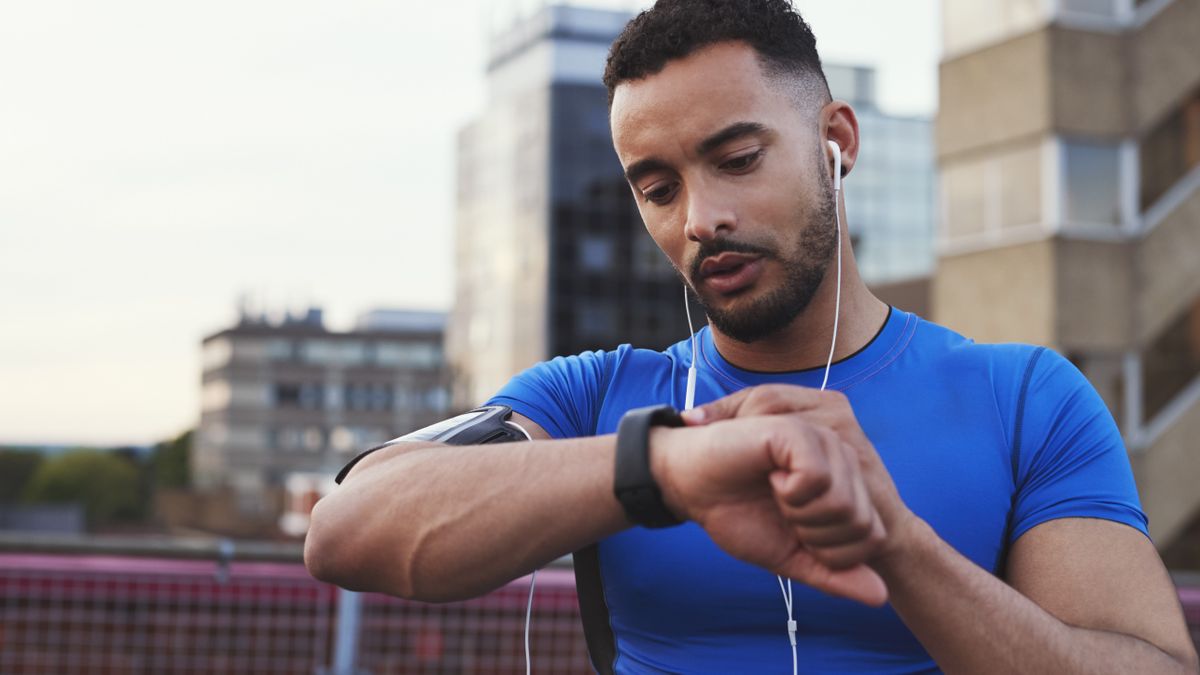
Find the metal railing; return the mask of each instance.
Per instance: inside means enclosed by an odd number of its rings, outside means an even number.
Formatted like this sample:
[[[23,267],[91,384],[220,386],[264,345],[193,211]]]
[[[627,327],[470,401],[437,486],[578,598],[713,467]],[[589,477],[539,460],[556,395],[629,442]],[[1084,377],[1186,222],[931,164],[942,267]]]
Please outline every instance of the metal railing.
[[[517,580],[492,593],[463,603],[427,604],[374,594],[353,594],[313,580],[301,564],[298,544],[224,543],[219,540],[152,540],[129,538],[32,537],[0,534],[0,673],[7,675],[123,675],[127,674],[210,675],[233,673],[256,675],[356,675],[474,673],[517,675],[525,672],[523,630],[529,578]],[[571,572],[560,561],[538,574],[531,633],[533,673],[590,673]],[[1193,639],[1200,641],[1200,577],[1175,576]]]
[[[519,579],[483,597],[459,603],[427,604],[380,595],[350,593],[312,579],[302,565],[299,545],[205,540],[182,541],[0,535],[0,673],[7,675],[46,674],[95,675],[140,674],[213,675],[231,673],[262,675],[345,675],[401,673],[489,673],[518,675],[525,672],[523,634],[529,579]],[[571,572],[558,564],[539,572],[530,628],[534,673],[590,673]]]

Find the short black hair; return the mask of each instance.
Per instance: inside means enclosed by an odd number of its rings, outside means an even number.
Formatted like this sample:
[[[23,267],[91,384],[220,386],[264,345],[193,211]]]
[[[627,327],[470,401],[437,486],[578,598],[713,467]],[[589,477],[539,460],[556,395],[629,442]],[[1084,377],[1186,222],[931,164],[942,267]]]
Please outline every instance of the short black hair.
[[[788,0],[658,0],[652,8],[642,12],[629,22],[611,46],[603,78],[611,105],[616,87],[623,82],[647,77],[661,71],[670,61],[682,58],[704,47],[723,42],[741,41],[755,49],[767,75],[777,77],[792,75],[804,84],[802,94],[825,103],[830,97],[812,30]]]

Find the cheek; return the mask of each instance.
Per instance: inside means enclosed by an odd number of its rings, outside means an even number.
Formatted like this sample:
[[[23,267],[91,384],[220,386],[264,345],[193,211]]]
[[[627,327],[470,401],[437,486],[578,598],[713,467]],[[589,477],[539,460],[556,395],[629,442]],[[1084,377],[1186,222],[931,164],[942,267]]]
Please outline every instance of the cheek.
[[[679,258],[687,244],[682,224],[676,223],[668,210],[659,209],[655,210],[645,209],[639,203],[639,210],[646,231],[662,253],[666,255],[677,268],[679,264]]]

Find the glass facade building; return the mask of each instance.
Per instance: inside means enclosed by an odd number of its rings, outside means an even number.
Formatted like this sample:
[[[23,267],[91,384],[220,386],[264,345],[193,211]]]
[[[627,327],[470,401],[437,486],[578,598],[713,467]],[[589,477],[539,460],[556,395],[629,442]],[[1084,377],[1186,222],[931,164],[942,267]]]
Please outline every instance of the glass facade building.
[[[454,402],[459,409],[473,406],[493,395],[514,373],[551,356],[612,347],[627,342],[650,348],[661,348],[688,335],[680,282],[643,227],[611,141],[602,71],[609,46],[631,16],[625,12],[552,5],[494,37],[489,54],[487,110],[459,133],[455,303],[447,329],[447,351],[454,377]]]
[[[861,276],[869,284],[881,284],[931,275],[933,269],[936,215],[934,186],[936,181],[931,119],[889,115],[878,109],[875,93],[875,71],[869,68],[826,63],[825,72],[833,97],[849,102],[856,112],[860,130],[860,151],[853,171],[844,182],[847,217]]]

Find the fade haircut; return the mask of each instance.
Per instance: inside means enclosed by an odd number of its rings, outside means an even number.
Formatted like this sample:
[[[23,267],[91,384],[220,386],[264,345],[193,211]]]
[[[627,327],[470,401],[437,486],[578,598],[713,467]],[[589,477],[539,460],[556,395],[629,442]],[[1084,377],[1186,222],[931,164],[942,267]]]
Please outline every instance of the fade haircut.
[[[720,42],[739,41],[749,44],[756,52],[765,75],[785,86],[792,97],[800,107],[822,106],[831,99],[811,28],[787,0],[658,0],[652,8],[642,12],[629,22],[611,46],[603,78],[611,108],[615,89],[622,82],[644,78],[660,72],[670,61],[683,58],[700,49]]]

